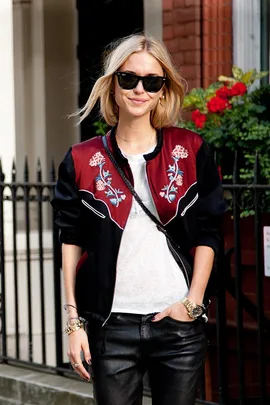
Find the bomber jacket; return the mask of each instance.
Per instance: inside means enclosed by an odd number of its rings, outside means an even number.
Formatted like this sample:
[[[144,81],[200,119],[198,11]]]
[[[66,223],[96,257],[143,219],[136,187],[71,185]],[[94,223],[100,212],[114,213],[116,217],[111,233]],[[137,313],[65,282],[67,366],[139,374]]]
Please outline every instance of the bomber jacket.
[[[79,314],[86,317],[95,316],[104,322],[109,315],[112,306],[116,276],[117,259],[122,237],[132,205],[132,195],[106,154],[101,137],[99,136],[75,145],[70,148],[59,167],[58,180],[56,184],[52,205],[56,211],[56,223],[60,230],[60,239],[62,243],[77,245],[83,248],[84,253],[78,265],[78,271],[76,279],[76,297]],[[173,127],[157,130],[157,144],[154,151],[144,156],[146,163],[146,174],[153,200],[161,221],[170,235],[181,249],[181,253],[190,261],[195,247],[202,245],[211,247],[215,253],[215,263],[221,244],[221,236],[220,229],[222,217],[226,207],[223,196],[223,189],[216,165],[209,147],[199,134],[181,128]],[[109,147],[121,168],[133,185],[133,176],[127,159],[122,155],[115,138],[115,128],[106,135]]]

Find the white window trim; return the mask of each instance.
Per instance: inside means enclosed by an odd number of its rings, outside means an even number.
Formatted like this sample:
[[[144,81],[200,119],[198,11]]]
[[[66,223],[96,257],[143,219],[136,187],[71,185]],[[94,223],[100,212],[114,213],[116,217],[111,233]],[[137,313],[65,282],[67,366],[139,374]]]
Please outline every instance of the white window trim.
[[[245,71],[247,71],[253,68],[260,72],[261,66],[261,57],[260,50],[261,46],[260,35],[260,0],[233,0],[233,63]]]
[[[163,9],[162,0],[144,0],[144,31],[148,34],[152,35],[156,38],[162,41],[163,39]]]

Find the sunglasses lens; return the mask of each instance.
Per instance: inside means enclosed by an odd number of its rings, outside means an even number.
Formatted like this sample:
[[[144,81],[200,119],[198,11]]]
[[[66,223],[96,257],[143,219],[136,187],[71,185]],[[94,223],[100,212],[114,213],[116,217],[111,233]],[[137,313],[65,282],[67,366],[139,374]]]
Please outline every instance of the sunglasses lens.
[[[144,89],[148,92],[158,92],[162,88],[164,81],[162,77],[144,77],[143,82]]]
[[[142,80],[145,91],[154,93],[160,91],[164,83],[164,79],[161,77],[149,76],[143,77],[143,78],[133,74],[129,73],[121,72],[117,72],[119,86],[123,89],[128,90],[134,89],[138,84],[139,80]]]
[[[118,77],[119,86],[124,89],[128,90],[132,89],[136,87],[139,81],[139,80],[136,75],[131,74],[127,73],[121,73]]]

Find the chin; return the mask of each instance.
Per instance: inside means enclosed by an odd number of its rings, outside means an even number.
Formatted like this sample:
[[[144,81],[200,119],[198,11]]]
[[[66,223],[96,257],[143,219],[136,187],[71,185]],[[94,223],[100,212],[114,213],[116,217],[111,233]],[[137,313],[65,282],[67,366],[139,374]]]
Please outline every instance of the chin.
[[[145,109],[147,108],[141,108],[135,107],[137,108],[130,108],[126,111],[132,116],[137,117],[143,116],[149,114],[151,110],[149,108]]]

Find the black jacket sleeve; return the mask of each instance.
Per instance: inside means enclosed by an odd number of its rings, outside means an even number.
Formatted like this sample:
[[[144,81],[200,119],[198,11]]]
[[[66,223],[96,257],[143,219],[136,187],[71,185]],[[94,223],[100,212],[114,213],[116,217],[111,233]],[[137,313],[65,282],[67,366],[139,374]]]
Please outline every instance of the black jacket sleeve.
[[[70,148],[59,166],[58,173],[58,179],[55,187],[54,194],[51,204],[56,212],[56,224],[60,230],[60,240],[62,243],[71,244],[79,246],[83,244],[81,220],[80,200],[78,190],[75,179],[76,179],[75,174],[74,163],[72,155],[72,148]]]
[[[226,209],[226,204],[224,198],[222,185],[216,165],[209,145],[204,140],[196,156],[198,191],[199,196],[198,203],[198,231],[197,235],[196,246],[202,245],[211,247],[217,255],[221,244],[221,232],[223,219],[223,215]]]

